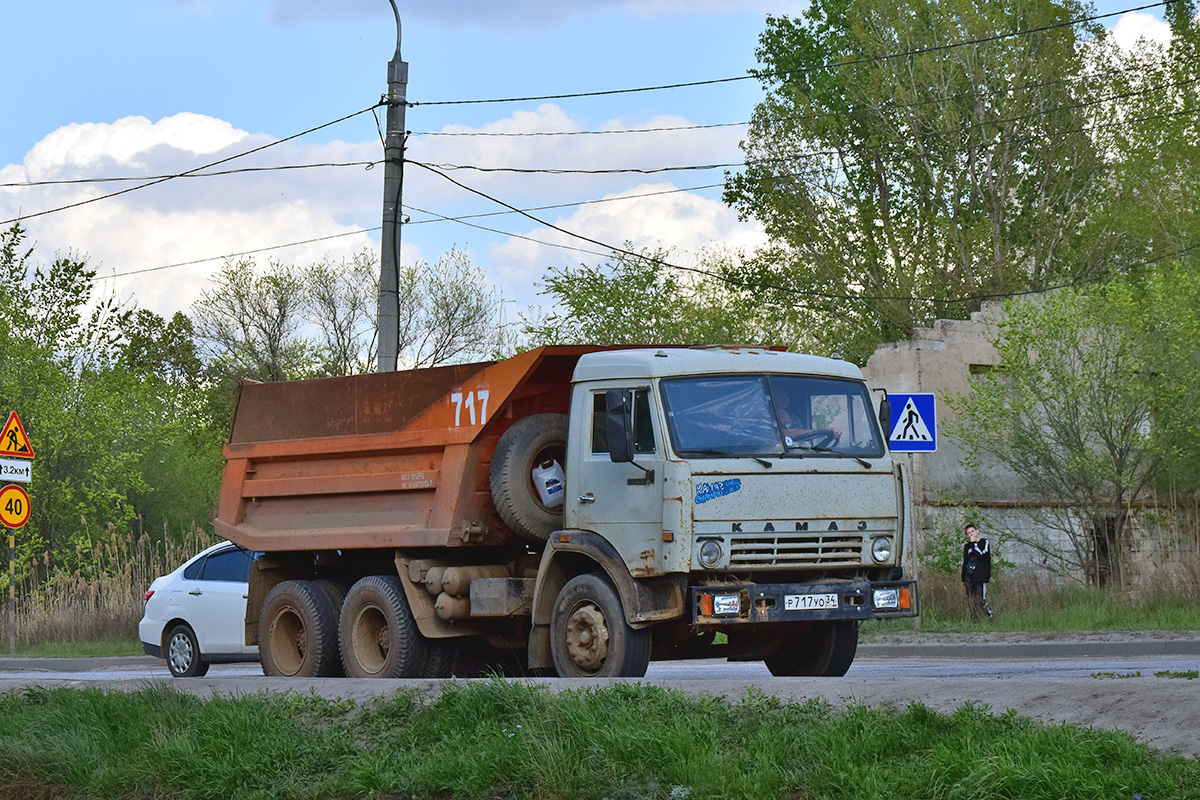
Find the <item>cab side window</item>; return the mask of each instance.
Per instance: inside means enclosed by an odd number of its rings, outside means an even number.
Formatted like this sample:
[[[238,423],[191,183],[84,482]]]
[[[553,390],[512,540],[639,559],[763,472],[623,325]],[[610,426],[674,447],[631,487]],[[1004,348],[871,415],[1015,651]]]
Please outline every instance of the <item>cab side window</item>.
[[[654,428],[649,399],[649,390],[637,388],[634,392],[634,402],[633,415],[635,454],[655,454]],[[605,454],[609,453],[606,420],[606,404],[604,391],[593,393],[591,449],[592,454]]]

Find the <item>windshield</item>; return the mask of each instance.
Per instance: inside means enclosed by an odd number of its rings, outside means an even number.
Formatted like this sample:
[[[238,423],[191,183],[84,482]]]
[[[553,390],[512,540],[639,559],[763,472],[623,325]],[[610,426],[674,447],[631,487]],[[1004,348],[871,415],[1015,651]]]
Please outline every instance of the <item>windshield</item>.
[[[884,450],[865,386],[861,382],[843,379],[787,375],[727,375],[663,380],[662,393],[675,452],[690,455],[808,455],[883,456]]]

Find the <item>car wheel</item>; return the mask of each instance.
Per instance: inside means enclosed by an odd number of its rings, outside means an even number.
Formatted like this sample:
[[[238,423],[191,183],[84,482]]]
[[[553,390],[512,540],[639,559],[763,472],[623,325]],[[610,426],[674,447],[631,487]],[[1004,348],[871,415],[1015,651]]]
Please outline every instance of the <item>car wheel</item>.
[[[185,678],[205,676],[210,665],[202,659],[197,639],[191,627],[181,623],[172,628],[166,638],[165,656],[169,670],[174,677]]]

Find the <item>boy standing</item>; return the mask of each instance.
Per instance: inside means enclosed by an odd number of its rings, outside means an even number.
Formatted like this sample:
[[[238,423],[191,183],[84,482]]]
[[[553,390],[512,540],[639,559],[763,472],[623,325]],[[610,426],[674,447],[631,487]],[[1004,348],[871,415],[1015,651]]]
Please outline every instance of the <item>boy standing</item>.
[[[981,611],[991,618],[993,614],[986,601],[986,585],[991,577],[991,552],[988,540],[980,537],[978,528],[973,524],[966,524],[965,530],[968,540],[964,545],[964,553],[962,571],[962,579],[968,600],[968,604],[972,622],[979,622]]]

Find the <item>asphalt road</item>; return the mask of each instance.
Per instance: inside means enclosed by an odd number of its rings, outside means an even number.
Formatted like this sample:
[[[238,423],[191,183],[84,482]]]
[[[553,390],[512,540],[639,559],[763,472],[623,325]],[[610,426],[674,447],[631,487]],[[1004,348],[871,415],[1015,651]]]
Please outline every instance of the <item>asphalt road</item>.
[[[720,660],[653,663],[642,682],[667,686],[690,692],[742,697],[749,687],[789,699],[823,699],[837,708],[858,705],[902,708],[917,701],[938,712],[951,712],[968,702],[986,704],[998,713],[1009,709],[1049,724],[1064,722],[1091,727],[1123,730],[1159,750],[1198,759],[1200,752],[1200,680],[1154,676],[1157,671],[1181,674],[1200,669],[1200,639],[1141,640],[1135,641],[932,643],[909,645],[863,645],[848,675],[842,678],[772,678],[761,663],[730,663]],[[439,680],[282,679],[263,676],[258,664],[214,665],[204,679],[172,680],[162,660],[138,657],[119,659],[47,660],[0,658],[0,694],[34,685],[126,691],[144,688],[148,682],[168,682],[180,690],[201,696],[246,694],[262,691],[297,692],[369,702],[406,687],[434,697],[447,683]],[[610,684],[614,679],[576,680],[530,678],[554,691]]]
[[[1133,657],[1056,657],[1031,659],[859,657],[845,679],[879,680],[933,679],[938,678],[961,679],[1083,678],[1140,675],[1149,676],[1162,671],[1182,673],[1200,668],[1200,656],[1171,656],[1151,654]],[[173,680],[163,661],[149,658],[123,659],[73,659],[69,665],[56,664],[50,659],[29,660],[19,664],[0,658],[0,692],[23,685],[68,681],[96,684],[122,681]],[[761,662],[730,663],[722,659],[658,662],[652,663],[644,680],[655,683],[679,681],[714,682],[771,680],[772,676]],[[212,664],[205,681],[237,679],[240,688],[252,691],[250,680],[265,679],[259,664]],[[295,680],[294,686],[306,685],[304,680]]]

